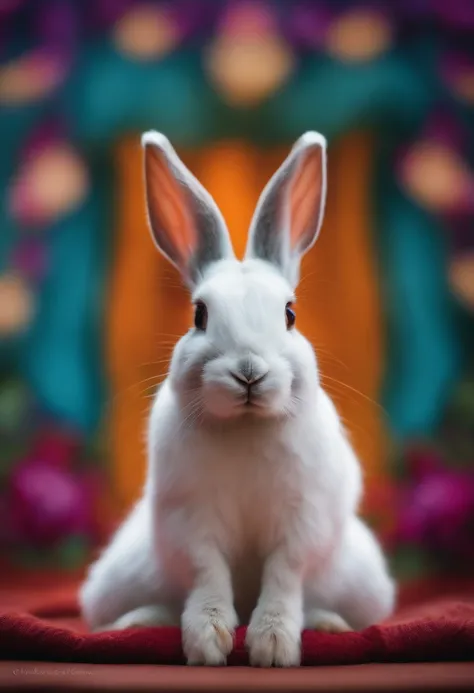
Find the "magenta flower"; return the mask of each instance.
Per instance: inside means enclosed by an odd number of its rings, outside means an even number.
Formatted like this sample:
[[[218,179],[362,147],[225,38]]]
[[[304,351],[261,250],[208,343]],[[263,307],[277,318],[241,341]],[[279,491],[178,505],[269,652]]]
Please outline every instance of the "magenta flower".
[[[94,526],[94,500],[90,483],[69,470],[36,458],[24,461],[13,470],[10,480],[7,498],[9,527],[12,541],[35,546],[50,546],[72,535],[80,534],[89,536]]]
[[[301,2],[298,4],[293,4],[289,9],[288,15],[285,19],[282,30],[289,40],[298,47],[313,49],[323,47],[328,28],[334,18],[334,9],[331,5],[311,2]]]
[[[444,0],[431,0],[434,12],[442,26],[447,26],[455,30],[472,31],[474,28],[474,5],[471,0],[449,0],[449,3]]]
[[[31,457],[40,460],[47,460],[48,464],[55,467],[66,468],[70,468],[73,460],[77,457],[81,443],[79,436],[72,431],[59,430],[45,428],[37,437],[33,445]]]
[[[449,557],[466,561],[474,560],[474,473],[462,470],[450,469],[440,466],[438,461],[429,451],[412,455],[413,480],[402,489],[399,500],[397,535],[398,541],[422,546],[439,557]]]
[[[13,251],[12,266],[16,269],[25,277],[29,280],[35,282],[41,280],[45,274],[47,266],[47,258],[46,247],[39,239],[33,238],[27,238],[20,242]]]

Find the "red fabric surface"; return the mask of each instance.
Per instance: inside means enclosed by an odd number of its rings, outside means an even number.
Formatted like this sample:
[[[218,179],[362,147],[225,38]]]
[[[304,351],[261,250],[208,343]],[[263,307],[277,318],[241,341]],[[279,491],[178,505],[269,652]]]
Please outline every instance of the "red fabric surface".
[[[95,634],[87,633],[79,618],[73,585],[56,592],[53,584],[49,583],[49,588],[31,593],[20,587],[15,591],[0,590],[0,659],[69,662],[139,664],[183,664],[179,630],[175,628],[151,628]],[[376,662],[418,662],[474,660],[474,590],[462,594],[457,590],[455,598],[432,598],[427,601],[406,606],[394,618],[382,625],[369,628],[359,633],[330,634],[311,632],[303,633],[303,664],[308,666],[321,665],[356,664]],[[236,635],[235,648],[228,661],[232,665],[246,665],[248,661],[244,646],[245,628],[239,628]],[[28,604],[29,613],[17,611],[21,604]]]

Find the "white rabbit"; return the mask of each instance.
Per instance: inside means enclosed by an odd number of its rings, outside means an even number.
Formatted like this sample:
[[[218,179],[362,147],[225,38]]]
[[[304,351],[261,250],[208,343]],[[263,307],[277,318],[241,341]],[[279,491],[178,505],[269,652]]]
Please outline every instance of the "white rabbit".
[[[195,309],[195,325],[175,346],[168,376],[156,395],[149,422],[148,473],[143,496],[89,573],[80,595],[84,617],[92,629],[113,629],[150,625],[181,624],[184,651],[189,664],[222,665],[231,650],[236,624],[248,624],[246,643],[253,666],[297,666],[300,662],[301,631],[304,627],[335,632],[366,627],[387,617],[393,609],[394,587],[377,541],[356,514],[361,491],[361,469],[332,402],[320,385],[315,355],[309,342],[296,330],[293,307],[301,257],[314,243],[321,227],[326,193],[326,142],[322,135],[310,131],[301,137],[264,190],[255,213],[243,262],[236,261],[225,224],[212,198],[184,166],[164,135],[152,131],[143,136],[148,214],[155,243],[181,273],[190,288]]]

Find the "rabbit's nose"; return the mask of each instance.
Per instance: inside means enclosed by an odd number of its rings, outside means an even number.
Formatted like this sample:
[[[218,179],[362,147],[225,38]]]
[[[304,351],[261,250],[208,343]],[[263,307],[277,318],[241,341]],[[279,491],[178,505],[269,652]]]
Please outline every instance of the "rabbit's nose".
[[[249,384],[253,379],[255,374],[254,371],[254,367],[252,361],[249,359],[241,359],[238,365],[238,372],[241,380],[245,380]]]
[[[268,372],[256,371],[250,361],[241,361],[237,370],[231,372],[231,377],[239,383],[249,388],[254,385],[262,381],[266,376]]]

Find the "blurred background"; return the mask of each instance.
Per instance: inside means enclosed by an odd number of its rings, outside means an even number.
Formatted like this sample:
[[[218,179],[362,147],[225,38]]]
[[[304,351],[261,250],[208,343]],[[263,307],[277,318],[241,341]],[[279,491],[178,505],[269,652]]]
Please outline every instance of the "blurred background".
[[[165,374],[173,343],[190,325],[188,299],[174,270],[155,251],[145,224],[140,134],[150,127],[164,132],[220,205],[239,253],[243,252],[248,225],[261,189],[301,132],[313,128],[329,139],[329,200],[322,236],[304,264],[298,304],[298,325],[316,347],[325,387],[336,402],[364,466],[367,489],[363,512],[383,539],[399,578],[474,571],[474,4],[472,0],[322,1],[304,2],[88,0],[0,0],[0,547],[3,567],[72,570],[81,567],[140,492],[144,477],[145,423],[154,390]]]

